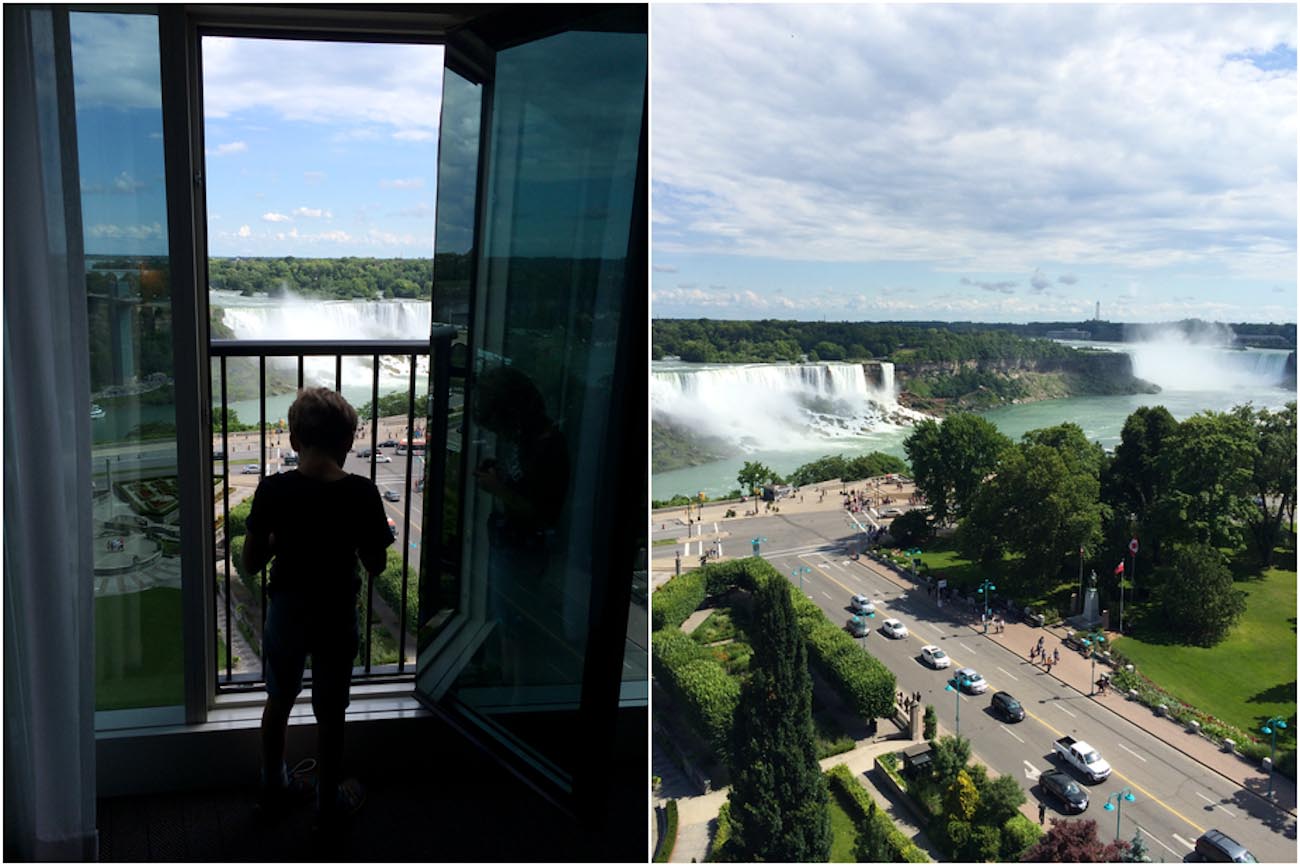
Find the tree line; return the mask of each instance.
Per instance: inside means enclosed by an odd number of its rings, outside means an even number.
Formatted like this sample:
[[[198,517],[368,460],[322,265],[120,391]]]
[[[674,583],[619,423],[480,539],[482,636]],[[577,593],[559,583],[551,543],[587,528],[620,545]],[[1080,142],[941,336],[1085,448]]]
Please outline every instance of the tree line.
[[[432,259],[326,258],[301,258],[286,256],[279,258],[210,258],[208,269],[209,286],[214,289],[237,292],[245,296],[264,293],[274,298],[288,293],[312,297],[335,299],[431,299],[434,263]]]

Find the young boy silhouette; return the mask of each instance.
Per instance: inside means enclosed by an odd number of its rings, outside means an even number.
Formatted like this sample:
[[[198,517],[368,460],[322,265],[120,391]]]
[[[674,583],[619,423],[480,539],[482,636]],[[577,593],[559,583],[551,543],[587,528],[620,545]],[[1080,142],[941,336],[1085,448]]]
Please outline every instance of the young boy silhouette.
[[[264,814],[273,815],[310,791],[299,779],[289,779],[284,762],[286,724],[301,686],[306,657],[312,657],[312,704],[317,724],[319,771],[316,792],[318,819],[323,828],[332,819],[354,813],[364,801],[364,790],[353,780],[342,782],[343,731],[353,665],[359,642],[356,603],[361,581],[358,563],[375,576],[386,566],[386,549],[393,541],[378,489],[371,480],[342,470],[358,424],[357,413],[340,394],[325,387],[302,389],[288,412],[291,447],[300,455],[297,469],[264,478],[257,488],[247,526],[243,565],[250,574],[259,571],[273,558],[268,586],[269,608],[264,632],[265,676],[268,696],[261,723],[263,771],[259,804]]]

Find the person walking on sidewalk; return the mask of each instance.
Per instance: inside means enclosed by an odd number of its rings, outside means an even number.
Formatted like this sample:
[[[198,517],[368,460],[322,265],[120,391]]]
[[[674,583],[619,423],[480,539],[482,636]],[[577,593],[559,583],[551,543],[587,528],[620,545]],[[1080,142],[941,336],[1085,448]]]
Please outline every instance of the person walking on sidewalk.
[[[1038,811],[1039,822],[1042,826],[1045,821],[1046,810],[1046,806],[1045,802],[1040,800]]]
[[[1055,648],[1053,654],[1053,665],[1059,664],[1060,658],[1060,653],[1059,648]]]

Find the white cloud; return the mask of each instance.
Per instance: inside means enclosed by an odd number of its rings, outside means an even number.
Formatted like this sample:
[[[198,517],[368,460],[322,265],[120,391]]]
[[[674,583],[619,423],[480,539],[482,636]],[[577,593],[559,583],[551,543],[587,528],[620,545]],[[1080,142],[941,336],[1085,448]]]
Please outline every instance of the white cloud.
[[[262,215],[261,220],[268,222],[284,222],[291,221],[291,217],[277,212],[267,212]]]
[[[416,189],[423,188],[425,183],[424,179],[420,177],[411,177],[413,178],[381,179],[379,182],[379,187],[387,189]]]
[[[241,238],[250,238],[252,235],[250,226],[246,225],[241,225],[237,232],[237,236]]]
[[[1225,61],[1232,53],[1297,44],[1295,7],[1251,5],[1164,6],[819,5],[661,5],[653,7],[654,199],[657,250],[773,257],[805,261],[912,261],[960,271],[1031,272],[1043,263],[1149,269],[1174,265],[1212,266],[1222,272],[1293,283],[1296,263],[1296,71],[1263,72],[1249,63]]]
[[[430,142],[437,140],[436,131],[425,129],[423,130],[403,130],[393,133],[393,139],[401,141]]]
[[[164,237],[163,230],[161,223],[155,222],[151,224],[142,224],[124,225],[104,223],[89,226],[86,231],[88,236],[98,239],[106,238],[111,239],[131,239],[135,240],[158,239]]]
[[[652,270],[656,272],[670,273],[674,273],[678,272],[678,268],[676,266],[664,264],[652,264]]]
[[[347,242],[353,239],[347,232],[340,230],[335,230],[321,233],[313,237],[322,240],[340,242]]]
[[[311,218],[317,218],[332,219],[332,213],[329,209],[300,207],[293,211],[295,216]]]
[[[210,148],[206,150],[207,155],[214,156],[225,156],[230,154],[247,152],[248,148],[246,142],[242,141],[234,141],[221,144],[214,148]]]

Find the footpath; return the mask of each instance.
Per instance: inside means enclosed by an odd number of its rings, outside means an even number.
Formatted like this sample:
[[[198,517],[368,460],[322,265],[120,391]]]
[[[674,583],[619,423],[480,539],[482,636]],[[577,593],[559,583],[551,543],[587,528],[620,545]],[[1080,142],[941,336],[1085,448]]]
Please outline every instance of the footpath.
[[[1211,741],[1111,690],[1092,699],[1242,789],[1251,814],[1279,830],[1297,816],[1297,783],[1279,774],[1274,775],[1272,803],[1266,797],[1268,776],[1261,767],[1223,750]],[[706,549],[716,540],[723,546],[723,560],[750,555],[748,534],[742,528],[749,518],[771,515],[762,502],[745,502],[704,503],[703,508],[679,506],[652,511],[652,530],[681,529],[677,545],[655,547],[651,562],[653,587],[661,585],[675,574],[676,556],[689,539],[693,555],[681,557],[682,571],[698,566],[697,546],[702,538]],[[1061,659],[1048,674],[1086,697],[1093,689],[1092,662],[1063,643],[1068,631],[1063,627],[1036,627],[1020,622],[1007,622],[1003,631],[986,636],[1026,660],[1041,635],[1048,653],[1060,648]],[[867,496],[889,496],[904,511],[914,486],[905,480],[902,488],[871,479],[849,483],[833,481],[800,487],[800,493],[775,503],[782,515],[837,511],[846,515],[842,491],[856,490]],[[822,760],[823,769],[844,762],[898,826],[937,862],[940,858],[901,803],[897,805],[876,788],[868,772],[877,755],[900,748],[898,739],[877,739],[862,742],[852,751]],[[726,797],[726,790],[678,799],[679,831],[671,862],[704,861],[711,836],[711,825]],[[919,586],[885,565],[863,556],[858,565],[908,591]],[[973,633],[984,634],[977,611],[950,603],[942,609],[944,615],[962,620]],[[867,526],[880,521],[872,513],[851,515]],[[1021,811],[1036,821],[1029,804]],[[726,518],[727,510],[735,510],[736,517]]]

